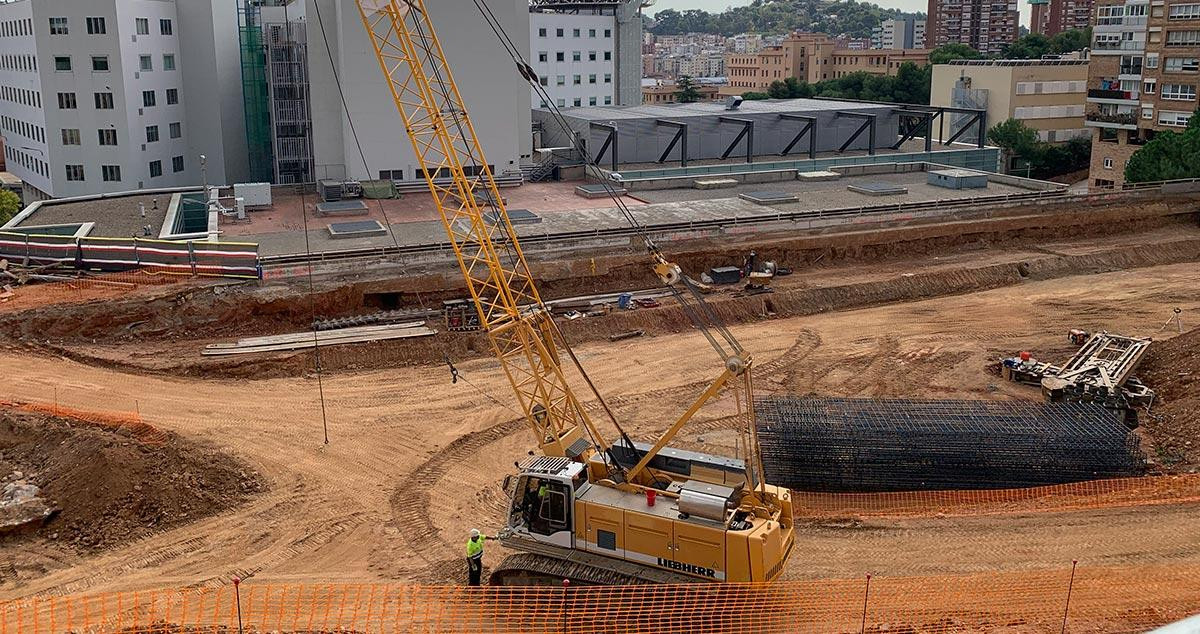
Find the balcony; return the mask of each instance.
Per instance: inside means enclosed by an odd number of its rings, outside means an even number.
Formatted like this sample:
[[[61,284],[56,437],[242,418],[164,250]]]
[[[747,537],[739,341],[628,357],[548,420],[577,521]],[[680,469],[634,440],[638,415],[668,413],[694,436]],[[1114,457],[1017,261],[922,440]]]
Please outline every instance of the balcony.
[[[1137,114],[1133,112],[1125,113],[1106,114],[1098,111],[1088,111],[1085,115],[1085,124],[1092,127],[1111,128],[1133,130],[1137,130]]]
[[[1137,100],[1139,95],[1136,91],[1128,91],[1105,89],[1089,89],[1087,92],[1087,97],[1093,99],[1124,100]]]
[[[1145,41],[1133,40],[1097,40],[1092,47],[1093,52],[1106,53],[1135,52],[1139,52],[1144,51],[1145,45]]]

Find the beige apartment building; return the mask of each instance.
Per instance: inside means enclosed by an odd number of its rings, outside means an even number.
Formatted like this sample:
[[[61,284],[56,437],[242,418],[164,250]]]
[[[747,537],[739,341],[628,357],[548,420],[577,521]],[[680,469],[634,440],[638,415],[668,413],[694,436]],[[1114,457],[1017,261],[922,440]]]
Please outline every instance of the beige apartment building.
[[[811,83],[842,77],[857,72],[865,72],[877,75],[895,75],[903,63],[910,62],[923,66],[928,63],[929,50],[873,49],[854,49],[840,48],[836,40],[824,34],[794,33],[778,46],[767,47],[754,54],[731,54],[726,57],[726,75],[729,83],[720,90],[723,95],[738,95],[748,92],[765,92],[772,82],[792,77]]]
[[[676,103],[680,87],[672,83],[665,83],[651,86],[642,85],[643,104],[653,104]],[[723,98],[719,93],[719,86],[708,84],[696,86],[701,101],[717,101]]]
[[[1085,59],[1057,60],[957,60],[948,64],[940,64],[933,67],[930,105],[986,109],[988,127],[1011,118],[1018,119],[1037,131],[1040,139],[1049,142],[1060,142],[1091,135],[1090,131],[1084,124],[1085,103],[1089,61]],[[941,133],[948,138],[957,130],[950,126]]]
[[[1182,130],[1197,107],[1197,88],[1200,83],[1200,2],[1171,0],[1097,0],[1093,36],[1092,59],[1088,81],[1086,123],[1093,131],[1093,140],[1089,180],[1093,188],[1119,187],[1124,184],[1124,169],[1129,157],[1157,133]]]

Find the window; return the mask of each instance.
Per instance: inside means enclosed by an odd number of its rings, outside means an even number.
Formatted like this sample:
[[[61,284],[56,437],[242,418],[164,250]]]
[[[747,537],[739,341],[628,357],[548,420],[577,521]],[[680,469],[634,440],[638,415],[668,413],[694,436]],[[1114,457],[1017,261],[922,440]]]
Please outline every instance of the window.
[[[146,126],[146,143],[153,143],[158,142],[160,138],[159,128],[156,124],[152,126]]]
[[[541,86],[548,86],[549,84],[549,78],[546,76],[540,76],[539,78],[539,82]]]
[[[605,96],[604,99],[604,105],[611,105],[612,103],[612,97],[610,96]]]
[[[1200,59],[1194,58],[1166,58],[1165,63],[1164,72],[1197,72],[1200,68]]]
[[[589,31],[588,36],[591,38],[595,38],[597,35],[597,30],[595,29],[589,29]]]
[[[102,165],[102,177],[105,182],[121,182],[121,169],[119,165]]]
[[[1159,111],[1158,123],[1161,125],[1175,127],[1186,127],[1191,115],[1191,112]]]
[[[582,83],[582,79],[581,75],[573,75],[573,84],[576,85],[581,85]]]
[[[174,54],[163,54],[163,65],[162,67],[164,71],[172,71],[176,70],[176,63]]]
[[[143,91],[143,107],[152,107],[156,106],[156,95],[154,90]]]
[[[572,53],[572,57],[573,61],[577,62],[581,61],[581,52],[579,51],[573,51]]]
[[[66,180],[69,181],[80,182],[85,180],[84,175],[84,169],[83,165],[65,165],[66,173]]]
[[[70,56],[55,56],[54,60],[55,62],[55,71],[64,72],[72,71],[72,62]]]
[[[110,67],[109,60],[107,56],[92,56],[92,68],[93,72],[110,72]]]
[[[601,529],[597,529],[597,546],[600,548],[615,551],[617,550],[617,544],[616,533],[614,532]]]
[[[564,62],[565,60],[565,52],[559,51],[560,52],[556,52],[556,61],[559,62]]]
[[[141,72],[149,72],[153,70],[152,65],[152,55],[140,55],[139,58],[139,66]]]
[[[58,103],[60,109],[76,109],[77,107],[76,93],[58,93]]]
[[[1193,30],[1191,31],[1168,31],[1166,39],[1166,46],[1170,47],[1175,46],[1195,46],[1200,43],[1200,30]]]
[[[394,170],[379,170],[379,180],[403,180],[403,170],[398,169]]]
[[[597,104],[597,97],[589,97],[589,105],[592,106],[596,106]]]
[[[539,28],[538,31],[538,36],[541,37],[547,37],[547,29],[545,28]]]
[[[1105,157],[1103,160],[1103,167],[1106,169],[1113,169],[1114,160],[1110,157]]]
[[[606,38],[610,38],[611,36],[611,29],[604,29],[604,35],[602,35]]]
[[[173,35],[173,29],[172,20],[168,19],[160,19],[160,34],[166,36]]]
[[[163,172],[162,163],[160,160],[156,160],[149,163],[149,174],[151,178],[161,177]]]
[[[597,55],[596,51],[589,51],[588,56],[589,61],[596,61],[597,59]]]
[[[136,33],[139,35],[149,35],[149,22],[148,18],[135,18]]]
[[[561,108],[566,106],[564,105],[566,105],[565,99],[561,98],[557,100],[557,106]]]
[[[173,168],[173,172],[178,173],[184,171],[184,156],[177,156],[172,158]]]
[[[574,107],[578,107],[582,105],[582,101],[581,98],[574,98],[573,103]]]
[[[597,82],[597,75],[595,74],[590,74],[589,77],[589,84],[596,84]]]
[[[49,17],[50,35],[69,35],[69,27],[68,18],[64,17]]]
[[[95,108],[99,110],[109,110],[114,109],[114,104],[113,93],[94,93],[95,104]]]
[[[1200,4],[1182,4],[1178,5],[1174,5],[1170,7],[1168,16],[1170,20],[1187,20],[1200,19]]]
[[[101,35],[106,34],[106,25],[104,17],[88,17],[86,19],[87,33],[93,35]]]
[[[61,129],[62,143],[64,145],[72,145],[76,146],[81,145],[81,138],[79,129]]]
[[[611,61],[611,55],[612,55],[611,51],[605,51],[603,57],[605,61]]]
[[[610,73],[605,73],[604,76],[604,83],[607,84],[611,84],[612,82],[612,74]]]
[[[556,78],[556,85],[561,86],[565,85],[566,83],[566,79],[565,75],[557,75]]]
[[[560,28],[556,29],[556,37],[560,37],[560,38],[564,36],[564,29]]]
[[[1147,107],[1142,107],[1142,118],[1148,120],[1152,120],[1154,117],[1154,110],[1152,106]]]
[[[578,38],[581,36],[581,29],[577,28],[573,29],[573,37]]]
[[[167,105],[174,105],[178,104],[178,89],[171,88],[166,90],[166,101]]]
[[[538,61],[542,63],[548,63],[548,53],[544,51],[538,53]]]
[[[98,130],[98,142],[100,146],[114,146],[118,145],[116,131],[109,129]]]
[[[1172,84],[1163,84],[1160,94],[1161,99],[1166,100],[1194,101],[1196,98],[1196,85]]]
[[[1156,90],[1156,82],[1152,80],[1143,82],[1143,92],[1146,94],[1154,94]]]
[[[181,123],[177,122],[169,124],[169,134],[170,138],[175,139],[181,138],[182,134],[181,127]]]

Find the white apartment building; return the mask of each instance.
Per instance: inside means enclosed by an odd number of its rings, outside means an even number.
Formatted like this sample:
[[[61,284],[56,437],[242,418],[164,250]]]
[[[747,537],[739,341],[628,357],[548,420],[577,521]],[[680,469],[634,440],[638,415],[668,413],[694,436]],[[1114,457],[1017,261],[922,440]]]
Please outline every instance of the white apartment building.
[[[360,17],[355,0],[294,0],[289,6],[288,20],[303,20],[307,34],[307,78],[309,82],[312,144],[316,179],[331,178],[421,180],[418,163]],[[425,3],[489,163],[496,174],[518,170],[522,161],[532,157],[532,142],[529,88],[472,0],[438,0]],[[485,0],[515,43],[529,42],[528,0]],[[283,14],[277,11],[271,19],[277,19]]]
[[[641,104],[641,55],[642,32],[639,0],[628,0],[590,3],[586,2],[540,0],[529,7],[530,61],[547,93],[558,107],[568,107]],[[532,107],[537,108],[549,106],[537,92],[531,89]]]
[[[925,33],[926,21],[913,18],[905,19],[893,19],[883,20],[878,27],[872,28],[871,43],[871,49],[925,49]]]
[[[0,119],[8,170],[23,180],[26,200],[195,184],[200,181],[199,153],[210,152],[215,160],[209,165],[216,180],[224,180],[226,173],[224,140],[237,141],[239,133],[235,126],[226,132],[218,128],[192,129],[185,95],[194,88],[193,99],[204,99],[203,91],[213,91],[204,107],[219,124],[223,105],[217,85],[194,86],[185,81],[184,34],[186,27],[174,0],[22,0],[0,4]],[[215,39],[207,38],[193,50],[198,70],[215,63]],[[191,7],[190,14],[207,15],[213,31],[211,8]]]

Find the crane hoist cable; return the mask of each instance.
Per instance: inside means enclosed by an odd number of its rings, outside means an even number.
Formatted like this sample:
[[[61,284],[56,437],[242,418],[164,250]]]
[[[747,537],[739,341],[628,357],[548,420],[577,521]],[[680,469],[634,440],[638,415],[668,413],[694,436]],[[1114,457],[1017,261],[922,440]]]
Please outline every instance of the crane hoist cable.
[[[729,362],[731,358],[741,359],[744,350],[733,334],[704,298],[696,283],[685,275],[679,274],[679,280],[695,303],[690,302],[676,284],[669,283],[664,279],[664,286],[670,291],[696,328],[702,333],[724,361]],[[473,0],[475,5],[514,63],[520,76],[528,83],[543,101],[555,122],[572,140],[572,144],[587,166],[599,172],[600,167],[583,142],[573,131],[563,114],[540,81],[535,70],[522,54],[494,13],[484,0]],[[613,187],[608,179],[599,179],[606,193],[629,225],[636,231],[657,264],[668,264],[667,258]],[[722,346],[710,330],[715,330],[728,347]]]

